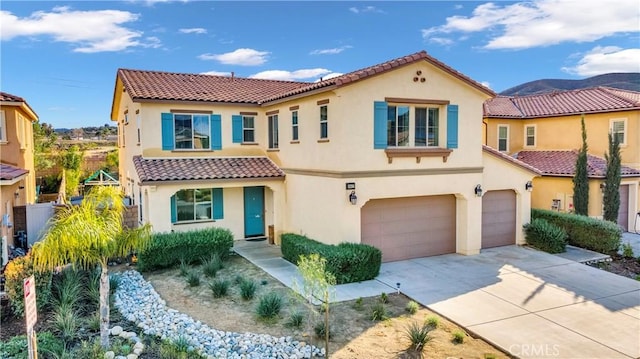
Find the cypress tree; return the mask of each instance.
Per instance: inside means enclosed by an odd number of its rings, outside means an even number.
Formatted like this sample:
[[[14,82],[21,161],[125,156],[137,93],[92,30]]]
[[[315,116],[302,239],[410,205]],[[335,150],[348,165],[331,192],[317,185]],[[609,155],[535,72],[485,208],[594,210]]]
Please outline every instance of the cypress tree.
[[[585,126],[584,115],[581,119],[582,137],[582,146],[577,157],[575,169],[575,173],[573,179],[573,200],[575,213],[581,215],[588,215],[589,186],[588,181],[588,159],[587,154],[588,148],[586,140],[587,140],[587,136]]]
[[[621,179],[621,160],[619,139],[610,132],[608,135],[609,148],[608,153],[605,153],[605,158],[607,165],[605,179],[605,185],[603,199],[604,212],[603,217],[606,220],[617,223],[620,204],[620,197],[619,190]]]

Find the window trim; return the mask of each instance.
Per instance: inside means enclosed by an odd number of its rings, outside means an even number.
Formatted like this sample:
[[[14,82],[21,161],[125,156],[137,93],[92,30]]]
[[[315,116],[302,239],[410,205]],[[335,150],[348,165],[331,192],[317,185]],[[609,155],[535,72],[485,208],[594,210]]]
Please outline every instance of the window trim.
[[[298,110],[297,109],[291,111],[291,130],[292,128],[291,137],[291,141],[299,141],[299,123]]]
[[[136,110],[136,122],[137,140],[137,145],[140,145],[141,143],[141,117],[139,111],[140,110]]]
[[[5,112],[4,110],[0,110],[0,144],[4,144],[8,143],[6,127],[6,121]]]
[[[529,124],[524,126],[524,147],[531,148],[535,148],[537,144],[537,125],[535,124]],[[528,137],[529,139],[528,132],[528,128],[533,128],[533,144],[531,145],[528,144]]]
[[[328,101],[327,99],[327,103],[321,104],[319,108],[320,114],[319,112],[320,118],[319,139],[322,140],[328,139],[328,105]],[[324,119],[322,113],[324,108],[325,112]],[[323,126],[324,124],[325,133],[323,137],[323,134]]]
[[[241,114],[242,134],[242,143],[245,144],[252,144],[256,143],[256,130],[255,126],[256,126],[255,120],[256,116],[254,115]],[[251,118],[253,122],[253,127],[245,127],[245,118]],[[253,135],[253,139],[252,141],[248,141],[245,136],[245,131],[251,131]]]
[[[212,124],[211,115],[200,112],[176,112],[172,111],[171,113],[173,116],[173,151],[211,151],[211,148],[213,139],[211,135]],[[192,131],[191,138],[191,148],[178,148],[176,141],[176,115],[190,116],[191,120]],[[194,116],[201,116],[207,118],[208,126],[208,131],[207,133],[209,141],[209,146],[201,148],[195,148],[194,146],[195,142],[194,137],[195,133]]]
[[[413,119],[413,126],[411,126],[411,116],[409,119],[409,126],[413,129],[413,136],[410,138],[414,139],[412,144],[410,140],[410,147],[425,148],[436,148],[440,147],[440,134],[441,124],[440,115],[441,111],[440,106],[424,106],[420,105],[409,106],[413,111],[414,114]],[[425,120],[425,145],[416,145],[417,133],[417,112],[419,109],[424,110],[426,115]],[[429,123],[431,109],[437,111],[437,116],[435,119],[435,125],[433,129],[434,139],[435,144],[431,145],[429,143],[429,138],[430,128]],[[411,110],[409,113],[411,114]]]
[[[624,141],[620,142],[620,146],[623,147],[627,145],[628,132],[627,129],[628,129],[627,124],[627,118],[611,118],[609,122],[609,133],[614,134],[613,130],[614,128],[614,123],[618,122],[622,122],[623,124],[623,130],[622,132]]]
[[[214,193],[213,188],[193,188],[189,189],[184,189],[178,190],[175,194],[176,198],[175,202],[175,206],[176,220],[173,224],[185,224],[190,223],[211,222],[215,221],[214,216]],[[194,199],[191,203],[193,204],[193,209],[194,219],[182,220],[179,219],[178,202],[177,204],[178,193],[184,191],[193,191],[193,199]],[[196,219],[197,213],[196,209],[198,204],[208,203],[206,202],[198,202],[195,200],[195,190],[209,190],[211,193],[211,198],[209,202],[211,206],[211,217],[204,219]]]
[[[509,152],[509,134],[510,130],[508,124],[498,124],[497,127],[497,150],[500,152]],[[504,151],[500,149],[500,131],[501,127],[506,129],[505,147]]]

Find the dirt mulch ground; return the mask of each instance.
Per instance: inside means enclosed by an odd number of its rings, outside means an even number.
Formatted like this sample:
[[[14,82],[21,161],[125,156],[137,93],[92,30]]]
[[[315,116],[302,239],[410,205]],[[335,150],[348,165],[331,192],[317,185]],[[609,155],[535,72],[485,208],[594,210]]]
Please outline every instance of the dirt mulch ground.
[[[612,262],[604,262],[593,264],[594,266],[607,271],[633,279],[639,280],[640,276],[640,258],[624,257],[620,255],[612,255]]]
[[[228,297],[214,298],[208,285],[213,279],[202,276],[202,284],[197,287],[189,287],[185,277],[181,276],[179,269],[174,269],[143,274],[170,307],[176,309],[214,328],[225,331],[266,333],[276,336],[292,336],[298,340],[324,347],[324,342],[316,338],[313,327],[322,318],[312,315],[299,330],[285,325],[292,312],[310,313],[309,307],[295,298],[291,290],[240,256],[233,256],[227,263],[225,268],[217,274],[216,279],[226,279],[232,282]],[[416,358],[415,353],[405,351],[410,344],[405,337],[405,328],[412,322],[423,323],[428,317],[437,315],[422,306],[413,316],[404,309],[410,300],[403,295],[388,295],[388,303],[384,305],[388,319],[381,321],[371,321],[371,308],[380,301],[379,297],[363,298],[360,306],[354,301],[332,304],[330,310],[332,338],[330,342],[331,359],[364,358]],[[452,340],[454,332],[462,329],[446,319],[439,317],[439,327],[431,332],[432,340],[426,345],[424,353],[427,357],[446,358],[508,358],[504,353],[480,339],[467,335],[462,344],[455,344]],[[254,313],[260,296],[272,291],[281,293],[287,300],[279,319],[269,323],[258,319]],[[250,301],[241,300],[239,286],[234,283],[238,276],[259,282],[255,298]]]

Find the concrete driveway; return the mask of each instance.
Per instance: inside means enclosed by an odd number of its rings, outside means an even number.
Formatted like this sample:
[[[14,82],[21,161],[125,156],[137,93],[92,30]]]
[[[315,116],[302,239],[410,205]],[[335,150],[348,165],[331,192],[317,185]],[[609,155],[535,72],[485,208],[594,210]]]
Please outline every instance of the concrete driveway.
[[[399,282],[401,291],[409,297],[461,325],[514,356],[525,358],[640,358],[640,282],[613,274],[556,256],[517,246],[508,246],[484,250],[477,256],[446,255],[387,263],[383,263],[378,280],[394,288]]]

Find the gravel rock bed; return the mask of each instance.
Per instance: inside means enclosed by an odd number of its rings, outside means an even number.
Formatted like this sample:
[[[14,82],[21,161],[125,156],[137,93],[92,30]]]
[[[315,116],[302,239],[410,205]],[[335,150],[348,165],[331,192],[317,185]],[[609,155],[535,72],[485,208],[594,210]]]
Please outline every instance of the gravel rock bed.
[[[276,337],[265,334],[227,332],[214,329],[188,316],[166,306],[165,301],[159,296],[150,283],[145,280],[141,274],[133,270],[129,270],[118,275],[119,283],[115,295],[115,305],[124,317],[138,326],[144,334],[157,336],[164,340],[175,341],[180,340],[189,342],[189,349],[211,358],[279,358],[294,359],[320,357],[324,357],[324,350],[289,337]]]

